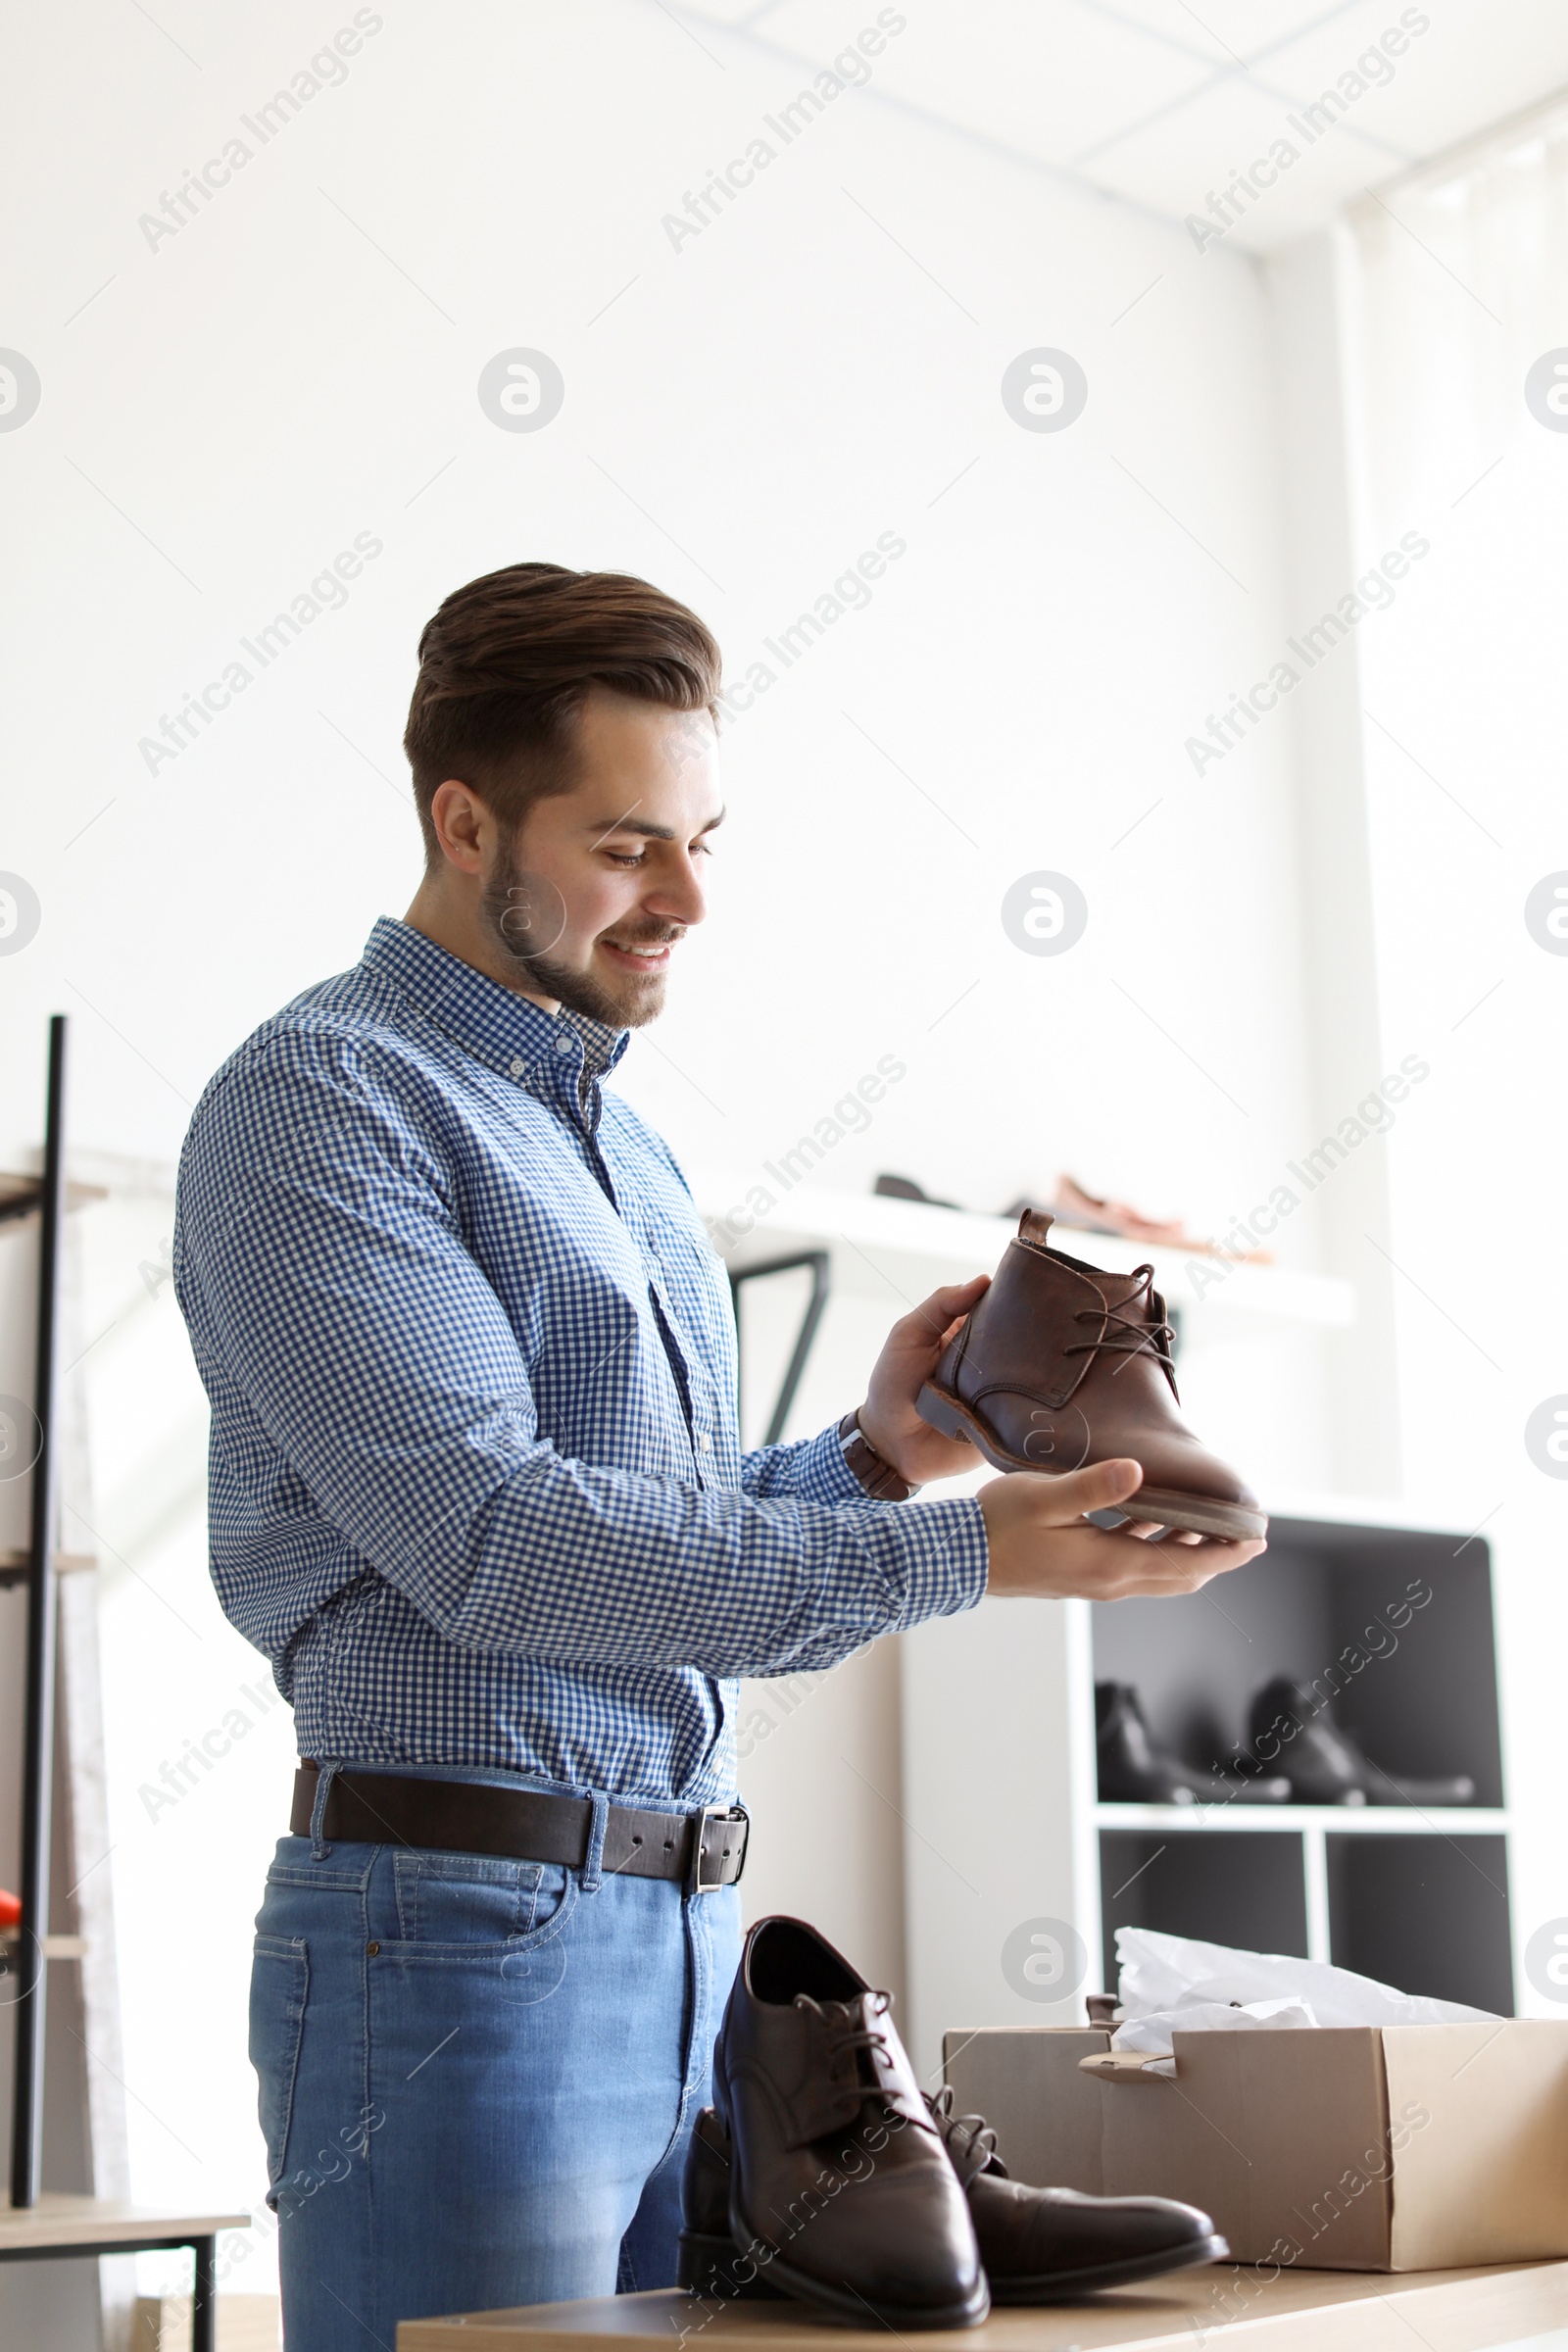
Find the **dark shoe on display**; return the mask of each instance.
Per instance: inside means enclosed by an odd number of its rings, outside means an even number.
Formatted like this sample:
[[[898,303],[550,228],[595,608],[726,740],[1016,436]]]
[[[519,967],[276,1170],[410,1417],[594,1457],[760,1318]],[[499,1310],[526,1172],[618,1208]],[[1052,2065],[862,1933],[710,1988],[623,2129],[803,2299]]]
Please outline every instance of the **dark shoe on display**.
[[[991,2304],[967,2201],[892,2023],[889,1995],[873,1990],[825,1940],[802,1921],[773,1916],[750,1929],[712,2059],[717,2119],[729,2142],[728,2228],[733,2245],[786,2294],[840,2322],[907,2330],[968,2327],[984,2320]],[[694,2139],[694,2163],[705,2162],[704,2144]]]
[[[876,1177],[873,1187],[874,1196],[901,1200],[948,1208],[957,1208],[960,1204],[930,1196],[914,1181],[895,1174],[883,1173]]]
[[[1011,2180],[996,2151],[996,2135],[979,2117],[954,2117],[950,2089],[925,2103],[965,2192],[994,2305],[1044,2304],[1156,2277],[1180,2268],[1228,2259],[1229,2245],[1200,2209],[1162,2198],[1100,2198],[1066,2190],[1038,2188]],[[776,2298],[766,2268],[739,2253],[728,2230],[729,2147],[716,2114],[709,2109],[698,2119],[683,2179],[679,2282],[695,2291],[727,2297]]]
[[[1332,1721],[1325,1703],[1288,1677],[1276,1677],[1254,1694],[1249,1718],[1252,1754],[1237,1760],[1242,1768],[1256,1772],[1272,1768],[1288,1774],[1294,1803],[1355,1806],[1371,1804],[1443,1806],[1472,1803],[1477,1789],[1470,1776],[1398,1780],[1370,1760],[1354,1740]],[[1260,1746],[1272,1751],[1265,1762],[1257,1760]]]
[[[997,1469],[1059,1475],[1114,1457],[1133,1457],[1144,1467],[1144,1484],[1130,1502],[1137,1515],[1166,1526],[1230,1540],[1258,1540],[1266,1534],[1267,1518],[1237,1474],[1200,1445],[1179,1418],[1168,1323],[1148,1263],[1127,1274],[1105,1272],[1048,1247],[1051,1215],[1027,1209],[991,1285],[943,1353],[918,1401],[922,1417],[946,1436],[968,1439]]]
[[[1095,1685],[1099,1797],[1102,1802],[1160,1803],[1285,1802],[1291,1794],[1291,1782],[1283,1776],[1228,1776],[1200,1770],[1154,1746],[1135,1687],[1109,1681]]]

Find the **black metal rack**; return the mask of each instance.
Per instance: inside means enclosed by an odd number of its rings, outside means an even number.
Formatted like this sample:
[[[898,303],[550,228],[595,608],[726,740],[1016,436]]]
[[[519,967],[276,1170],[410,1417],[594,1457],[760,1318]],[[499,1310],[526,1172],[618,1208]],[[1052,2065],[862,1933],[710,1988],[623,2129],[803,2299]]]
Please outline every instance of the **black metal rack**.
[[[37,1426],[37,1448],[32,1467],[30,1511],[20,1930],[11,2180],[13,2207],[36,2205],[40,2188],[42,2088],[47,1987],[44,1940],[47,1934],[51,1837],[56,1625],[55,1540],[58,1496],[57,1399],[61,1245],[65,1206],[64,1145],[67,1019],[57,1014],[50,1021],[44,1167],[38,1195],[40,1229],[33,1412]]]
[[[46,1126],[42,1175],[36,1186],[10,1191],[0,1204],[0,1220],[38,1212],[40,1220],[33,1407],[37,1445],[31,1467],[29,1544],[24,1576],[28,1597],[26,1677],[23,1771],[22,1874],[10,2199],[13,2210],[47,2209],[29,2238],[20,2238],[0,2226],[0,2261],[80,2258],[190,2247],[193,2257],[192,2352],[214,2352],[216,2324],[216,2229],[243,2225],[244,2215],[196,2217],[83,2198],[51,2198],[40,2190],[53,1782],[57,1609],[56,1544],[59,1492],[59,1352],[63,1229],[68,1198],[64,1171],[68,1017],[55,1014],[49,1028]]]
[[[742,1286],[753,1280],[804,1268],[811,1271],[811,1288],[806,1310],[761,1443],[767,1446],[779,1442],[828,1299],[831,1284],[829,1251],[816,1249],[728,1269],[737,1335],[740,1339]],[[737,1378],[737,1410],[740,1404],[740,1382]]]

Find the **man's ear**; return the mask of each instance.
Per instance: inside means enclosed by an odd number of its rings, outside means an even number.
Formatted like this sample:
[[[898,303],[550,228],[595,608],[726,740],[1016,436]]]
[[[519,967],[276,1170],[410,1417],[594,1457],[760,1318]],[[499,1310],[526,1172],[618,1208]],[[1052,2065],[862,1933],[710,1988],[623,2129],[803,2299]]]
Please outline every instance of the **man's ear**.
[[[471,877],[479,875],[484,869],[494,828],[493,817],[482,800],[467,783],[448,778],[437,786],[430,803],[430,818],[444,861]]]

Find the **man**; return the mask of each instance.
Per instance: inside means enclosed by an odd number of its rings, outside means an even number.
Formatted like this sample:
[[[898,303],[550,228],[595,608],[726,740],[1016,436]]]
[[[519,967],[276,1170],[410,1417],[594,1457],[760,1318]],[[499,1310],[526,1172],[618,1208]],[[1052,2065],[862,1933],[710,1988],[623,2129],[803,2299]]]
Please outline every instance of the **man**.
[[[224,1610],[272,1662],[307,1760],[259,1917],[250,2021],[291,2352],[391,2340],[401,2318],[670,2283],[680,2170],[738,1950],[744,1818],[735,1810],[734,1678],[828,1668],[879,1635],[975,1605],[983,1594],[1174,1592],[1249,1555],[1241,1544],[1175,1552],[1085,1524],[1085,1511],[1126,1501],[1140,1471],[1124,1461],[1055,1479],[1017,1476],[906,1513],[883,1498],[974,1465],[973,1451],[922,1423],[914,1402],[944,1340],[987,1279],[942,1289],[893,1327],[858,1414],[810,1439],[740,1455],[728,1286],[672,1153],[605,1080],[663,1001],[672,952],[705,912],[706,868],[722,816],[716,752],[717,646],[695,615],[640,580],[520,564],[458,590],[424,630],[407,737],[427,868],[404,922],[377,921],[360,965],[301,996],[234,1054],[197,1106],[181,1168],[174,1271],[212,1408],[212,1564]]]

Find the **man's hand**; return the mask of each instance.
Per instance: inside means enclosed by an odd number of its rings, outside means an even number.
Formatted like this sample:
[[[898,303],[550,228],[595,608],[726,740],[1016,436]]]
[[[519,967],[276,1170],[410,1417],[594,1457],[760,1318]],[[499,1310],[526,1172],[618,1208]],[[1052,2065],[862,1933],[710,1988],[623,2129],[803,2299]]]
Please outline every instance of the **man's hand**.
[[[981,1458],[970,1443],[942,1436],[919,1417],[916,1407],[920,1389],[932,1373],[943,1348],[989,1285],[991,1277],[982,1273],[963,1284],[943,1287],[893,1326],[871,1375],[866,1401],[860,1408],[859,1423],[868,1445],[913,1486],[977,1468]]]
[[[977,1496],[986,1523],[990,1554],[988,1593],[1001,1597],[1085,1597],[1108,1601],[1136,1596],[1168,1597],[1197,1590],[1217,1574],[1236,1568],[1267,1548],[1262,1542],[1221,1542],[1179,1530],[1158,1538],[1154,1524],[1134,1519],[1111,1532],[1087,1523],[1084,1514],[1099,1509],[1136,1510],[1135,1495],[1144,1474],[1134,1459],[1115,1459],[1058,1477],[1014,1472],[985,1485]]]

